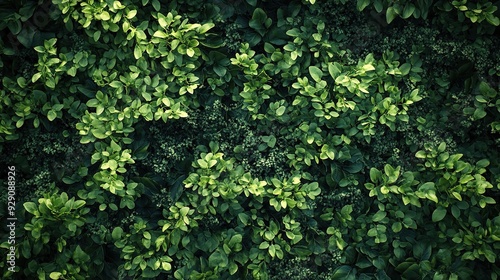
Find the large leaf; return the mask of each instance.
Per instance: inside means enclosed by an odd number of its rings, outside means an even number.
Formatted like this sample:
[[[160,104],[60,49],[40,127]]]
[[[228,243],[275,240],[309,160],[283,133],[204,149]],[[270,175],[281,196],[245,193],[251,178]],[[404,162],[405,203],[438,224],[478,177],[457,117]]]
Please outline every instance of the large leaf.
[[[434,210],[432,214],[432,221],[434,222],[438,222],[442,220],[443,220],[446,215],[446,209],[444,207],[440,206]]]
[[[317,83],[321,81],[322,79],[323,73],[320,68],[319,68],[315,66],[310,66],[309,68],[309,72],[311,76]]]

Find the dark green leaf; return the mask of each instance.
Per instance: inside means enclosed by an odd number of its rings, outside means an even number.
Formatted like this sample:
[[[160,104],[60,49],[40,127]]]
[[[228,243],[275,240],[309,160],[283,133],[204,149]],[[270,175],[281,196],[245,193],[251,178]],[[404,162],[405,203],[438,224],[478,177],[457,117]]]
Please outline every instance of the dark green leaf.
[[[433,211],[432,216],[432,221],[434,222],[438,222],[442,220],[443,220],[446,215],[446,209],[441,206],[438,207],[438,208]]]

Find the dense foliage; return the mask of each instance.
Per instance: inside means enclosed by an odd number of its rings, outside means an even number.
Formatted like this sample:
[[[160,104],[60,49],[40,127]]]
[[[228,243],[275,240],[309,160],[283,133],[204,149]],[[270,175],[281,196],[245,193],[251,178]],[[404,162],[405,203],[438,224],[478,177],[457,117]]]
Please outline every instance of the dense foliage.
[[[6,261],[0,263],[2,279],[401,279],[497,279],[500,274],[497,257],[500,253],[500,148],[500,41],[498,1],[400,0],[307,0],[281,1],[251,0],[121,0],[10,0],[0,3],[0,144],[2,171],[7,173],[7,166],[15,166],[17,187],[16,272],[9,271]],[[3,259],[9,250],[8,233],[2,227],[0,251]],[[7,218],[7,190],[1,193],[0,217]]]

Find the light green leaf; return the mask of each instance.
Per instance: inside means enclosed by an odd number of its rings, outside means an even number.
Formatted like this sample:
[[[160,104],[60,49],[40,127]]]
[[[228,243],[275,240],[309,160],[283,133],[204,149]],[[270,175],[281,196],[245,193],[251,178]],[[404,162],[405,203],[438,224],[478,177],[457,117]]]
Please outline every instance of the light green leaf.
[[[57,113],[53,110],[52,109],[48,111],[47,117],[49,121],[53,121],[57,116]]]
[[[32,82],[35,83],[42,75],[42,73],[38,72],[39,73],[35,73],[32,77]]]
[[[118,164],[116,160],[112,159],[108,161],[108,165],[111,170],[116,170],[118,166]]]
[[[137,13],[137,10],[132,10],[128,12],[126,16],[128,18],[126,19],[131,19],[135,17]]]
[[[312,78],[318,83],[322,80],[323,73],[320,68],[319,68],[315,66],[310,66],[309,68],[309,72]]]
[[[31,213],[31,214],[35,215],[35,212],[39,211],[38,210],[38,209],[35,203],[33,202],[27,202],[23,204],[23,205],[27,212]]]
[[[158,30],[153,34],[153,37],[160,38],[167,38],[168,36],[164,31]]]
[[[51,279],[60,279],[61,276],[62,278],[62,273],[58,272],[51,272],[49,276]]]
[[[278,116],[282,116],[285,112],[286,108],[285,106],[280,106],[276,111],[276,115]]]
[[[107,11],[103,11],[100,15],[101,19],[102,20],[106,21],[110,20],[110,15]]]
[[[142,57],[142,50],[141,50],[139,45],[136,45],[134,49],[134,56],[137,60],[138,59]]]

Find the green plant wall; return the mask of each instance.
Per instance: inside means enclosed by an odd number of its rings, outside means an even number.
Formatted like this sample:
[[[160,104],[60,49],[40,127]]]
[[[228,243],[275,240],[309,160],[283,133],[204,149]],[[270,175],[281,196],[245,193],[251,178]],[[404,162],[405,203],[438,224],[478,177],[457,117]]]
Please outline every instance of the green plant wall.
[[[63,0],[43,1],[25,0],[0,3],[0,146],[2,167],[16,166],[16,194],[15,269],[8,264],[9,232],[3,226],[0,246],[2,279],[497,279],[500,234],[499,197],[500,70],[498,1],[418,1],[320,0],[316,1],[214,0],[210,1],[108,0]],[[1,196],[0,216],[4,222],[9,215],[7,190]]]

